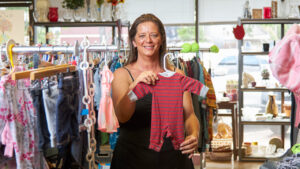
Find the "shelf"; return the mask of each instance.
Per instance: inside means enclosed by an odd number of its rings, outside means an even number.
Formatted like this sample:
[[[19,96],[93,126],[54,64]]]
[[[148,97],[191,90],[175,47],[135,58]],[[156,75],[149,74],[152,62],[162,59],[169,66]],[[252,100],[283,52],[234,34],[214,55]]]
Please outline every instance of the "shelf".
[[[272,19],[241,19],[241,23],[244,24],[289,24],[300,23],[300,19],[283,19],[276,18]]]
[[[241,88],[241,91],[246,92],[271,92],[269,91],[278,92],[288,92],[288,89],[284,88]]]
[[[268,52],[243,52],[240,54],[245,55],[267,55],[270,53]]]
[[[290,120],[288,119],[284,120],[272,120],[256,121],[241,121],[240,124],[245,125],[290,125]]]
[[[263,156],[265,157],[261,156],[257,156],[252,155],[248,156],[245,156],[241,157],[241,161],[266,161],[268,159],[276,159],[280,157],[281,156],[274,156],[276,155],[270,156]]]
[[[96,26],[94,27],[101,26],[108,26],[106,27],[112,26],[116,26],[118,25],[118,21],[111,21],[107,22],[38,22],[34,23],[34,26],[39,26],[56,27],[79,27]],[[129,22],[125,23],[122,23],[122,26],[129,26]]]

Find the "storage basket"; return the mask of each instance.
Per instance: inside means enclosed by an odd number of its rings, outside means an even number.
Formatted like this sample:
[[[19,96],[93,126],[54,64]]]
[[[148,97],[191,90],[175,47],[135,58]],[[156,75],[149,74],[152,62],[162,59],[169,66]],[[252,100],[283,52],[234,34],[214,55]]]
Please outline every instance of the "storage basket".
[[[232,157],[232,151],[228,151],[230,152],[210,152],[210,160],[215,161],[231,161]]]
[[[232,138],[226,139],[216,139],[214,138],[211,142],[211,147],[212,149],[216,149],[220,147],[226,146],[230,146],[228,147],[232,148]]]

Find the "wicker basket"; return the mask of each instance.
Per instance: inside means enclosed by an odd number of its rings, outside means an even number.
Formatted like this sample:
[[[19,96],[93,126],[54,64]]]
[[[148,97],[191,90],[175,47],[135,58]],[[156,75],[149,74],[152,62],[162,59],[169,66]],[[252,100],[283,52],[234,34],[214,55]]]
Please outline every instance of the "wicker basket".
[[[215,161],[231,161],[232,157],[232,151],[228,151],[230,152],[210,152],[210,160]]]
[[[216,148],[224,146],[228,146],[232,147],[232,138],[226,139],[216,139],[214,138],[211,142],[211,147],[212,149],[216,149]]]

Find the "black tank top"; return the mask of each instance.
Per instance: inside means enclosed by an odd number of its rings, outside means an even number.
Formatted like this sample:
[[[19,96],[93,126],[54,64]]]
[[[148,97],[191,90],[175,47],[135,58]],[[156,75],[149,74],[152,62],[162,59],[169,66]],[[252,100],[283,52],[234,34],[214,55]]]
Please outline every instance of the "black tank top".
[[[118,140],[123,141],[129,142],[138,145],[148,147],[150,142],[150,136],[151,116],[152,98],[152,94],[150,93],[143,97],[143,98],[136,101],[136,105],[135,110],[132,116],[128,121],[124,123],[120,123],[120,134]],[[128,72],[132,79],[133,82],[135,80],[134,79],[128,69],[124,67]]]

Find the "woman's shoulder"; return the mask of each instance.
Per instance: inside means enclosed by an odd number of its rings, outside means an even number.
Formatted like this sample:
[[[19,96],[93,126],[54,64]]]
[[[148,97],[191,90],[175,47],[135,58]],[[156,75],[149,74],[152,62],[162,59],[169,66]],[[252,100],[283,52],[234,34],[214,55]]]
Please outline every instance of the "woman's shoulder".
[[[114,74],[114,78],[125,80],[129,81],[131,79],[130,74],[130,68],[129,70],[128,66],[124,66],[126,67],[121,67],[116,70],[115,70]]]

